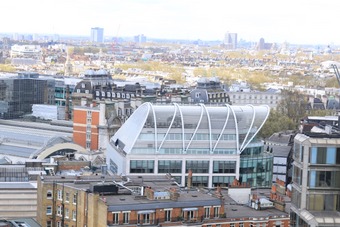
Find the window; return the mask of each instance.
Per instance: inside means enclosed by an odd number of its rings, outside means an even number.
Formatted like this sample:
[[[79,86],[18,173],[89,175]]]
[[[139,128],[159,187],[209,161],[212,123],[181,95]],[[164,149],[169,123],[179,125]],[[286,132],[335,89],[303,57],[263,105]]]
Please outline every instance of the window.
[[[184,211],[183,210],[182,215],[186,220],[190,220],[195,219],[195,215],[196,211],[192,210],[188,210],[190,211]]]
[[[291,203],[293,204],[298,208],[302,207],[301,206],[301,192],[300,192],[293,187],[292,190],[292,196]]]
[[[319,187],[325,187],[330,188],[328,187],[336,188],[340,188],[340,181],[337,179],[340,179],[340,171],[322,171],[310,170],[309,173],[309,179],[308,186],[312,188]]]
[[[115,212],[114,214],[113,212],[113,223],[114,225],[118,225],[119,223],[119,212]]]
[[[150,224],[150,213],[145,213],[147,214],[143,214],[143,223],[146,224]]]
[[[228,184],[231,184],[235,178],[234,176],[213,176],[212,181],[212,182],[215,187],[217,186],[226,187],[230,185]]]
[[[77,194],[74,194],[73,197],[73,204],[76,204],[77,202]]]
[[[65,218],[67,218],[68,220],[69,216],[69,209],[67,208],[65,208]]]
[[[210,218],[210,207],[205,207],[204,210],[204,218],[206,219]]]
[[[244,227],[244,224],[243,223],[239,223],[239,227]]]
[[[208,176],[192,176],[192,186],[202,187],[201,186],[207,187],[208,185]],[[186,176],[185,182],[188,182],[188,177]]]
[[[236,161],[214,161],[213,164],[213,173],[235,173],[236,171]]]
[[[230,227],[235,227],[235,224],[234,223],[230,223]]]
[[[46,223],[46,227],[52,227],[52,221],[47,221]]]
[[[76,215],[77,217],[76,212],[75,210],[74,210],[72,210],[72,218],[75,222],[76,220]]]
[[[309,160],[311,164],[336,164],[337,158],[337,156],[336,158],[338,152],[335,147],[312,147],[310,151],[310,160]]]
[[[214,209],[214,216],[215,218],[219,217],[220,209],[220,207],[219,206],[215,206]]]
[[[66,192],[65,195],[65,202],[69,202],[70,193],[68,192]]]
[[[294,166],[293,169],[293,182],[298,183],[296,184],[301,185],[302,183],[302,178],[303,170],[296,166]]]
[[[165,210],[165,222],[170,222],[171,220],[171,210]]]
[[[57,227],[62,227],[62,226],[60,221],[59,220],[56,224]]]
[[[57,193],[57,198],[58,200],[62,200],[62,190],[58,190]]]
[[[62,206],[57,206],[57,214],[58,216],[62,216]]]
[[[309,210],[316,211],[335,211],[335,210],[339,211],[339,209],[340,195],[332,194],[309,194],[307,201],[307,207]]]
[[[131,212],[123,212],[123,224],[128,224],[129,223],[130,213]]]
[[[52,191],[47,191],[46,197],[48,198],[46,199],[52,199]]]
[[[182,171],[182,161],[178,160],[159,160],[158,163],[158,173],[181,173]]]
[[[112,173],[117,174],[118,172],[118,166],[111,158],[110,160],[110,171],[111,169]]]
[[[194,160],[188,161],[186,161],[186,173],[190,172],[189,171],[189,169],[191,169],[193,173],[209,173],[209,161]]]
[[[52,207],[51,206],[47,206],[46,209],[46,215],[52,215]]]
[[[154,173],[154,161],[152,160],[131,160],[130,163],[130,173]]]

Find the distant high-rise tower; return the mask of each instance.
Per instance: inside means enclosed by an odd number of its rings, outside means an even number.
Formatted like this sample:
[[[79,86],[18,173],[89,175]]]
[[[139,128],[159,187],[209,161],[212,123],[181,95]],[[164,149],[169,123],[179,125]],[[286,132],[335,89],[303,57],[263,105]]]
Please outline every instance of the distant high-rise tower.
[[[258,43],[257,49],[260,50],[264,50],[265,48],[265,42],[264,38],[261,38]]]
[[[104,30],[103,28],[95,27],[93,28],[91,28],[91,42],[104,42]]]
[[[141,35],[134,36],[134,42],[139,43],[145,43],[146,41],[146,36],[143,34],[139,34]]]
[[[227,49],[236,49],[237,47],[237,33],[231,33],[227,32],[225,35],[224,41],[224,45],[225,45]]]

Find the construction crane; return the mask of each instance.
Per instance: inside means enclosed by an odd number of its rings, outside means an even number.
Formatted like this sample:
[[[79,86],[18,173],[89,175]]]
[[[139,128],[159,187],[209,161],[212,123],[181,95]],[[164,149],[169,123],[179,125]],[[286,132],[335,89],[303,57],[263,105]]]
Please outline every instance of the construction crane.
[[[338,68],[336,64],[333,64],[331,65],[334,70],[336,77],[339,85],[340,87],[340,74]]]

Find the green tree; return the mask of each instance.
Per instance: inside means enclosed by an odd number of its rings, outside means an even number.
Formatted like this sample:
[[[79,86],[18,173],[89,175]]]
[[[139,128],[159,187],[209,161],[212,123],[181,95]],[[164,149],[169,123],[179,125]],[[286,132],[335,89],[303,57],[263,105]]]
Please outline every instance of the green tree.
[[[12,66],[9,64],[0,64],[0,71],[5,72],[13,72],[17,70]]]
[[[283,97],[281,101],[277,107],[277,111],[281,114],[285,116],[286,116],[293,121],[296,126],[298,125],[301,119],[302,118],[306,116],[307,112],[307,104],[308,106],[307,98],[302,94],[296,91],[288,90],[283,90],[282,93],[282,97]]]
[[[267,138],[273,134],[273,133],[288,130],[295,130],[297,129],[297,125],[292,119],[285,115],[275,110],[272,110],[267,120],[261,129],[258,135],[262,138]]]

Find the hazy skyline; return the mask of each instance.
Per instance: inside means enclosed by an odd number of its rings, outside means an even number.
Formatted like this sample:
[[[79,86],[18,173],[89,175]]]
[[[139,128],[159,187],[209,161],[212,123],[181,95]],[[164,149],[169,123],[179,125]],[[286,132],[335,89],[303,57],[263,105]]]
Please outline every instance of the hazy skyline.
[[[238,39],[244,39],[250,41],[257,41],[263,37],[266,42],[286,42],[300,44],[340,44],[340,31],[337,23],[339,16],[340,1],[332,0],[327,1],[315,0],[287,0],[283,1],[263,0],[236,0],[232,1],[224,0],[98,0],[61,0],[57,1],[45,0],[13,0],[1,2],[2,11],[0,15],[1,24],[0,28],[2,33],[41,33],[65,35],[75,35],[90,36],[91,27],[104,27],[104,36],[133,36],[139,34],[152,38],[204,40],[223,40],[226,32],[238,33]]]

